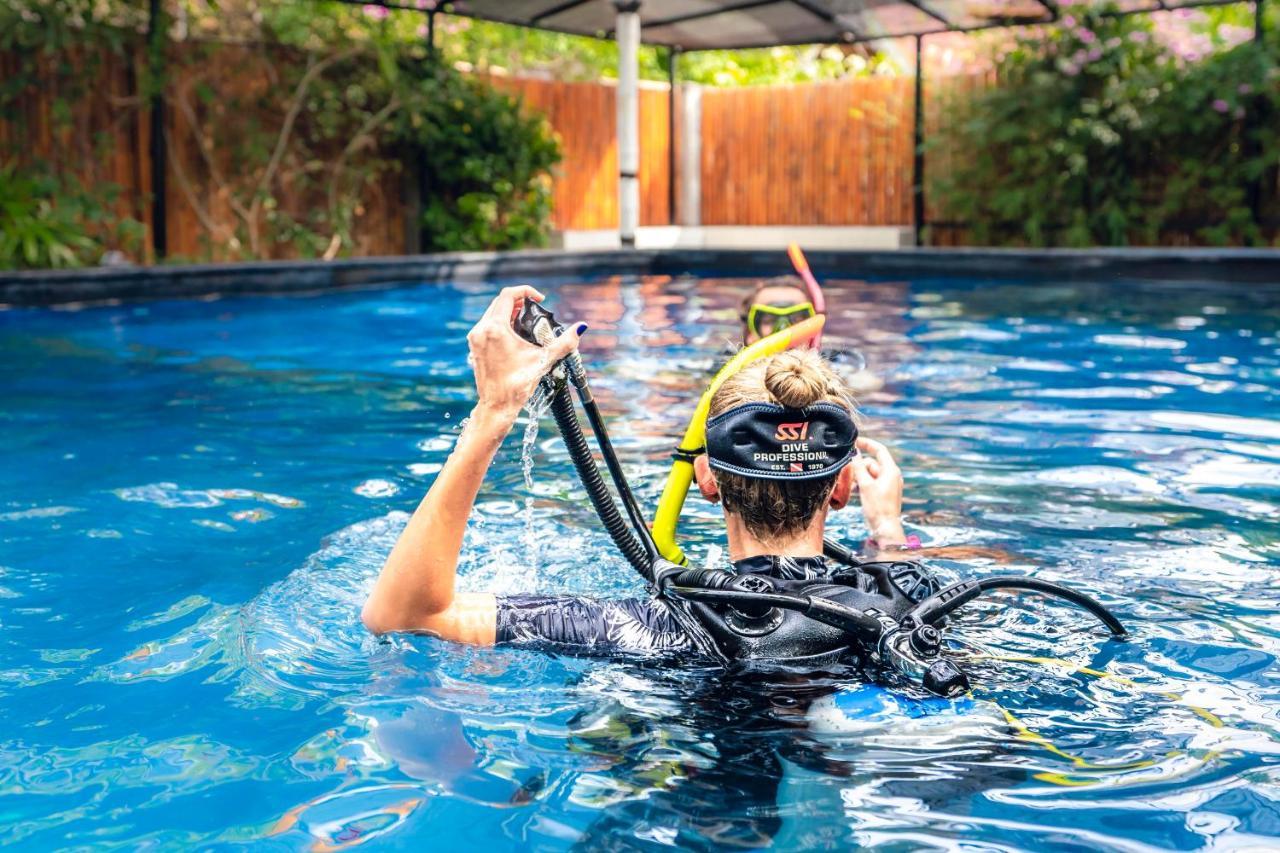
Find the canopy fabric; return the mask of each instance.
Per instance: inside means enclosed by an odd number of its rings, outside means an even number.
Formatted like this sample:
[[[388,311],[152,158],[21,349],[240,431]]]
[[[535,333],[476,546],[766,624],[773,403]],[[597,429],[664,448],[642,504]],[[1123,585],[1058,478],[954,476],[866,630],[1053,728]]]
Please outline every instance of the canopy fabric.
[[[1048,23],[1059,17],[1058,0],[732,0],[723,3],[710,0],[646,0],[634,4],[640,16],[642,42],[693,50],[762,47],[791,44],[857,42],[951,31],[970,31],[1000,26]],[[444,12],[588,36],[611,38],[618,11],[614,0],[457,0],[442,7]],[[1205,0],[1119,0],[1120,12],[1156,11],[1181,6],[1206,5]]]

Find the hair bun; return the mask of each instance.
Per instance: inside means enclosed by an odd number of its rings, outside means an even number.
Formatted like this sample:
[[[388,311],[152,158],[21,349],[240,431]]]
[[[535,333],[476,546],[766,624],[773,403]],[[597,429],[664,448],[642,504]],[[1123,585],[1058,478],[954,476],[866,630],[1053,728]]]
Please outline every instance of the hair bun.
[[[812,350],[799,350],[780,353],[769,360],[764,382],[766,388],[778,403],[789,408],[802,409],[819,401],[828,395],[828,385],[817,356]]]

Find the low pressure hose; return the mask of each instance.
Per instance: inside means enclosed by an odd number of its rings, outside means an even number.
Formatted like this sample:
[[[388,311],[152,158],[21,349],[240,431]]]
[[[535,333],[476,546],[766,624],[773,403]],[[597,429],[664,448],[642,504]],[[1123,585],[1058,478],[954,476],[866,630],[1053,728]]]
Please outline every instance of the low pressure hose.
[[[627,560],[648,582],[653,580],[653,563],[642,544],[637,540],[617,506],[601,475],[576,415],[569,389],[566,385],[555,392],[552,398],[551,411],[579,477],[597,514],[614,542]]]
[[[987,591],[1002,589],[1019,589],[1037,592],[1068,601],[1084,609],[1099,619],[1117,639],[1124,637],[1127,633],[1122,623],[1102,604],[1088,595],[1055,583],[1035,578],[1016,576],[997,576],[976,580],[963,581],[942,589],[916,606],[903,621],[904,626],[911,623],[926,625],[935,624],[947,615]]]
[[[599,413],[590,394],[580,357],[574,352],[542,381],[551,401],[551,411],[580,479],[597,514],[614,542],[627,560],[647,582],[654,582],[654,565],[658,552],[640,515],[612,448]],[[581,398],[628,514],[642,538],[630,529],[601,475],[576,414],[569,388],[565,380],[565,367]],[[550,312],[528,299],[514,322],[514,330],[527,340],[540,346],[548,346],[563,329]]]

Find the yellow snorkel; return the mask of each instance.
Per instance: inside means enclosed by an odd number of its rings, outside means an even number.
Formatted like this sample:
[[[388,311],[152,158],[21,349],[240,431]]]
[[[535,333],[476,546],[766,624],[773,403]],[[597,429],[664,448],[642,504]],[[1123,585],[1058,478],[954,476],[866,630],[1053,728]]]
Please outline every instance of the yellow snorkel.
[[[821,335],[826,316],[820,314],[783,329],[740,350],[716,375],[702,396],[677,449],[673,463],[656,510],[652,531],[653,538],[662,556],[679,565],[687,565],[688,561],[675,539],[680,514],[694,476],[693,460],[704,451],[705,428],[712,397],[726,380],[748,365],[760,359],[812,341]]]

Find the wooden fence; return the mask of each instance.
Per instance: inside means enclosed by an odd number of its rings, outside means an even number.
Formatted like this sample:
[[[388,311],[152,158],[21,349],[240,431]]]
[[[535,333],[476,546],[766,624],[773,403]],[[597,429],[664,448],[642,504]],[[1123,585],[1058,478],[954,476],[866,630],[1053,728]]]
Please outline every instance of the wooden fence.
[[[702,90],[701,220],[705,224],[796,224],[911,225],[913,81],[909,78],[867,78],[809,85]],[[221,259],[236,256],[229,243],[238,215],[223,179],[239,165],[208,149],[209,135],[193,131],[193,122],[216,121],[219,98],[251,94],[265,104],[264,121],[274,120],[269,75],[251,47],[219,46],[218,61],[172,65],[167,93],[165,206],[169,251],[175,257]],[[70,129],[55,133],[51,92],[30,90],[18,104],[19,120],[0,124],[2,149],[26,151],[91,184],[108,181],[121,188],[114,209],[149,226],[152,214],[149,112],[137,85],[144,57],[140,47],[130,57],[103,56],[100,86],[73,105]],[[562,140],[564,159],[555,172],[553,222],[557,229],[616,228],[618,215],[615,87],[608,83],[583,83],[491,76],[492,85],[519,96],[526,108],[543,113]],[[671,200],[669,94],[665,85],[648,85],[641,90],[641,223],[647,225],[669,225]],[[365,256],[405,252],[407,208],[399,174],[389,174],[368,188],[348,251]],[[315,197],[285,189],[281,206],[304,213],[317,203]],[[258,247],[257,257],[290,257],[297,248],[280,244]],[[13,58],[0,56],[0,77],[5,75]]]
[[[492,84],[521,98],[527,108],[542,112],[562,140],[563,160],[555,176],[553,220],[555,227],[562,230],[616,228],[618,220],[618,167],[616,137],[616,86],[604,83],[564,82],[538,79],[491,76]],[[668,149],[670,138],[668,87],[645,84],[640,91],[641,166],[639,170],[642,225],[670,225]]]
[[[702,111],[702,222],[709,225],[906,225],[912,222],[913,80],[909,78],[859,78],[846,81],[798,85],[704,90]]]
[[[46,85],[23,93],[9,104],[10,121],[0,114],[0,165],[6,151],[39,158],[51,163],[57,173],[91,187],[109,182],[120,189],[111,208],[117,216],[134,218],[149,226],[150,192],[146,146],[149,128],[137,91],[136,64],[108,54],[87,51],[82,55],[65,58],[66,63],[80,65],[92,63],[97,72],[92,93],[66,91],[67,82],[58,76],[55,65],[61,58],[43,60],[41,73]],[[18,57],[0,52],[0,81],[13,80],[19,71]],[[54,118],[60,101],[71,104],[65,116]]]

